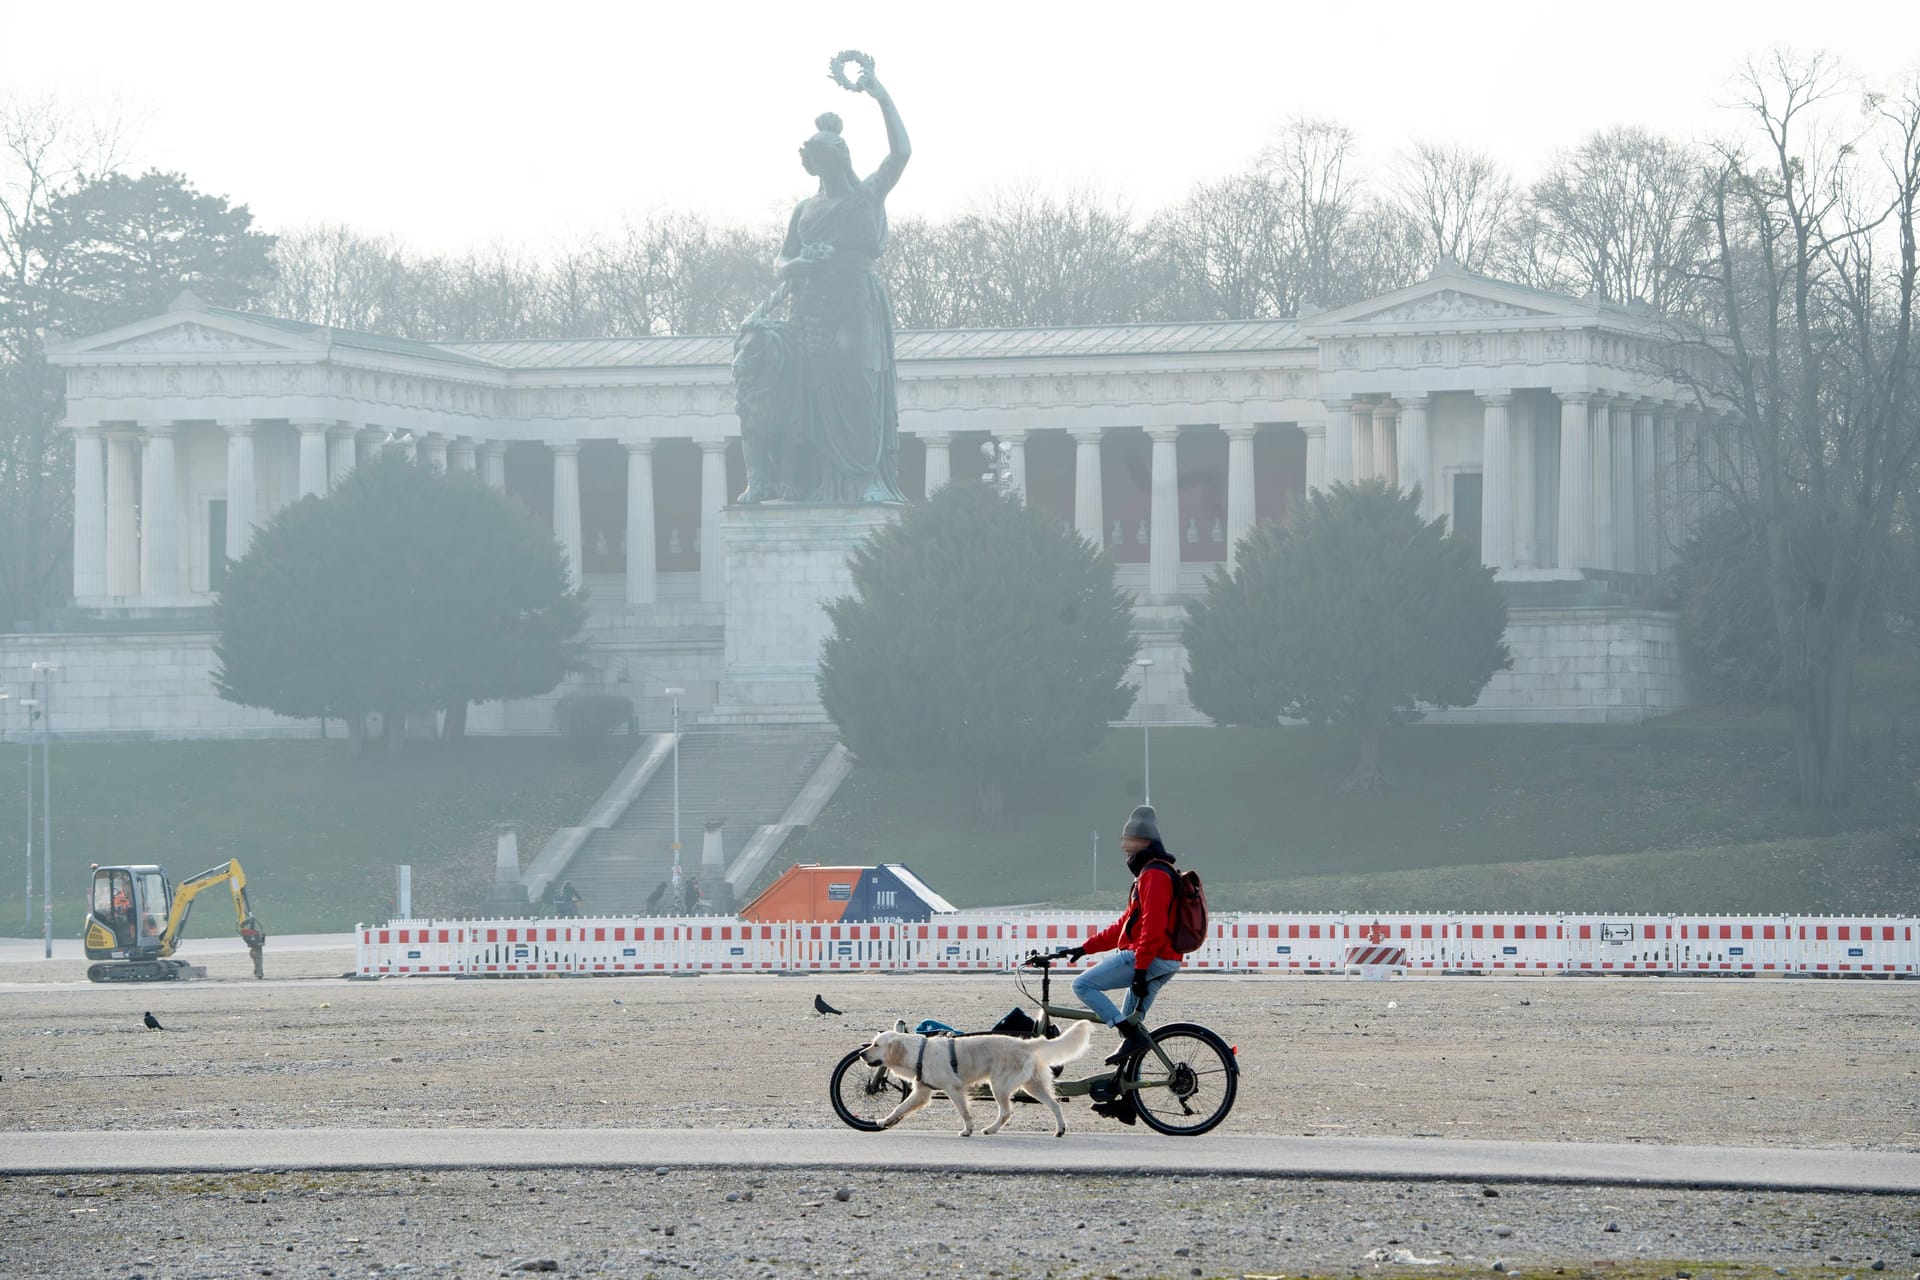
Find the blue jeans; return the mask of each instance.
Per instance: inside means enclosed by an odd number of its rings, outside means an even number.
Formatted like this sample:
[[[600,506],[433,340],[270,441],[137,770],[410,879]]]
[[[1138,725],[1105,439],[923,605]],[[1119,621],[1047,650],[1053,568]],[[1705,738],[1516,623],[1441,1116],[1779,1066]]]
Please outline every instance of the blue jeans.
[[[1120,950],[1111,953],[1075,978],[1072,987],[1075,996],[1108,1026],[1113,1026],[1135,1011],[1136,998],[1129,992],[1123,1014],[1106,995],[1105,991],[1129,989],[1135,970],[1135,956],[1132,950]],[[1143,1019],[1161,988],[1182,967],[1179,961],[1156,959],[1147,967],[1148,989],[1139,1011]]]

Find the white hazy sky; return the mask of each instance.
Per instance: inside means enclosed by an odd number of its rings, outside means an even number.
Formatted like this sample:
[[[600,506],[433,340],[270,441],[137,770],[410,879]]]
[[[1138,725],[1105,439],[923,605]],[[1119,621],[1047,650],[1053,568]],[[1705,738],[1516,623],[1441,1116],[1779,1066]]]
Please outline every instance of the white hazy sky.
[[[1413,137],[1475,145],[1529,177],[1551,150],[1610,123],[1638,123],[1687,137],[1724,129],[1729,77],[1743,56],[1779,45],[1833,50],[1865,78],[1887,81],[1920,65],[1920,4],[1910,0],[1697,0],[1503,3],[1219,3],[1209,0],[941,4],[828,0],[783,6],[734,0],[608,3],[513,0],[251,3],[0,0],[2,88],[20,96],[52,95],[81,108],[117,101],[134,127],[133,163],[182,171],[199,187],[249,204],[265,230],[336,220],[440,252],[501,241],[539,251],[657,207],[777,224],[808,185],[795,156],[816,112],[840,111],[863,172],[885,145],[876,107],[825,79],[829,55],[849,45],[873,53],[914,137],[915,162],[890,203],[895,212],[941,215],[1005,181],[1092,182],[1146,211],[1246,163],[1277,123],[1299,112],[1337,117],[1355,129],[1371,157],[1386,159]]]

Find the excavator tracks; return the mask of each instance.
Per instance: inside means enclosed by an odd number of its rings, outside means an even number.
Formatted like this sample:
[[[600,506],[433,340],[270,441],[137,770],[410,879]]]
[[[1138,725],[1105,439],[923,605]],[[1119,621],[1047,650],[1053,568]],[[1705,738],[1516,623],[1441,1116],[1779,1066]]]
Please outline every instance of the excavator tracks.
[[[100,983],[173,981],[192,977],[192,966],[183,961],[166,959],[147,961],[120,961],[97,963],[88,967],[88,981]]]

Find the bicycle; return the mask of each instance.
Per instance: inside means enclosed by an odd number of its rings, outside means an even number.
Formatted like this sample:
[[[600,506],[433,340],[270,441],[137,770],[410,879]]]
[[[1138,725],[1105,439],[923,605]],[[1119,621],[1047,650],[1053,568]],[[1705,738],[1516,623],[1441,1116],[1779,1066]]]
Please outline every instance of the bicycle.
[[[1104,1066],[1097,1075],[1055,1082],[1055,1093],[1064,1100],[1084,1096],[1096,1104],[1115,1104],[1130,1099],[1139,1117],[1160,1134],[1194,1137],[1209,1132],[1225,1119],[1236,1099],[1238,1075],[1237,1050],[1208,1028],[1194,1023],[1170,1023],[1150,1032],[1152,1052],[1136,1048],[1117,1066]],[[832,1071],[828,1095],[837,1117],[855,1130],[880,1132],[879,1119],[893,1111],[913,1087],[883,1066],[870,1066],[862,1060],[863,1046],[845,1054]],[[1054,1019],[1099,1021],[1090,1010],[1051,1004],[1051,966],[1069,953],[1029,953],[1022,967],[1040,971],[1040,992],[1036,1002],[1024,972],[1016,972],[1015,985],[1025,999],[1039,1004],[1039,1034],[1051,1036]],[[1141,1025],[1137,1011],[1130,1020]]]

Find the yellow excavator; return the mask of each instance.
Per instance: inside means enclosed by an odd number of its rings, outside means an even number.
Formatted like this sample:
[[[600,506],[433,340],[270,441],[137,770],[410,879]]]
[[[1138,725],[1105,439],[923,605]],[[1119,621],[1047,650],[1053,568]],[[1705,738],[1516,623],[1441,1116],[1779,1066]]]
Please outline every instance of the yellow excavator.
[[[88,979],[94,982],[138,982],[175,980],[193,975],[186,961],[172,958],[195,898],[202,892],[225,882],[230,888],[240,935],[250,952],[255,978],[263,978],[263,950],[266,935],[251,911],[243,869],[236,859],[197,874],[174,886],[158,865],[94,866],[84,938],[86,958],[100,962],[89,966]]]

